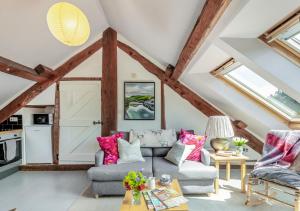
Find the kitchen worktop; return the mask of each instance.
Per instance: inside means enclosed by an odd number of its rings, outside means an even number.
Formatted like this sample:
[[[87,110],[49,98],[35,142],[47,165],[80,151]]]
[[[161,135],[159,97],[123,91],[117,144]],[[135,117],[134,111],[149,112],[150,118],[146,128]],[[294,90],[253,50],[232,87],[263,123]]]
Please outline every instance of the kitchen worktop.
[[[16,130],[2,131],[0,131],[0,135],[14,133],[21,133],[22,131],[22,129],[18,129]]]

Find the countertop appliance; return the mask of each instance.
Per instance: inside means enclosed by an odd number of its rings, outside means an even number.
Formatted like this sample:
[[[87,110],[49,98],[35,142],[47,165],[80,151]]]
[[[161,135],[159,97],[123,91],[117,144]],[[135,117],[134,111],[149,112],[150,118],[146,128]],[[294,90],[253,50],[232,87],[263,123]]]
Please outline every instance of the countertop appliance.
[[[52,125],[53,123],[53,114],[51,113],[43,113],[45,114],[39,113],[41,114],[33,114],[33,124],[36,125]]]
[[[50,125],[35,125],[33,126],[29,126],[25,127],[25,140],[26,162],[27,164],[34,163],[51,163],[53,162],[52,155],[52,126]]]

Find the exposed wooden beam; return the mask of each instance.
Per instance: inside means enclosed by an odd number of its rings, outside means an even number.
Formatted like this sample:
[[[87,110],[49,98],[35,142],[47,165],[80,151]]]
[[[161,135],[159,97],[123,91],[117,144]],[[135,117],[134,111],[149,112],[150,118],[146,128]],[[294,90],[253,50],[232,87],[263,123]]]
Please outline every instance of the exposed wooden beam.
[[[101,114],[103,125],[102,123],[102,128],[101,132],[103,136],[109,135],[111,130],[117,130],[117,82],[118,84],[117,75],[117,32],[111,28],[107,28],[103,33],[103,43],[102,66],[102,72],[101,95]]]
[[[138,52],[126,44],[122,43],[123,42],[118,41],[118,47],[121,49],[138,62],[148,71],[156,76],[167,85],[177,93],[183,98],[185,99],[197,109],[201,112],[207,116],[224,115],[223,113],[209,103],[187,87],[183,84],[177,80],[170,78],[165,75],[165,72]],[[262,152],[263,142],[262,142],[252,134],[244,128],[237,127],[234,123],[233,125],[234,129],[235,129],[236,135],[244,137],[249,140],[248,145],[256,151],[260,153]]]
[[[218,21],[231,1],[232,0],[206,0],[205,4],[201,11],[201,13],[197,20],[195,25],[180,55],[176,65],[173,73],[171,77],[176,80],[179,78],[199,48],[203,43]]]
[[[59,141],[60,127],[59,123],[60,117],[60,85],[58,81],[56,84],[55,96],[55,100],[54,113],[53,120],[52,135],[53,133],[52,140],[52,148],[53,160],[53,164],[58,164],[59,162]]]
[[[23,65],[10,60],[2,57],[0,57],[0,71],[8,74],[23,78],[29,80],[40,82],[47,80],[47,77],[40,75],[33,69]]]
[[[171,77],[171,75],[172,75],[175,68],[175,67],[169,64],[166,69],[165,72],[165,73],[167,77]]]
[[[50,68],[40,64],[39,65],[34,68],[34,69],[39,75],[44,77],[47,78],[53,77],[56,73]]]
[[[165,106],[165,94],[164,83],[165,82],[161,81],[161,129],[166,129],[166,121]]]
[[[65,77],[60,80],[61,81],[101,81],[101,77]]]
[[[58,67],[55,71],[56,71],[56,74],[52,77],[47,80],[42,81],[35,84],[16,98],[3,108],[0,112],[0,124],[4,121],[9,117],[15,113],[20,109],[25,106],[34,98],[50,86],[58,81],[80,64],[88,58],[102,47],[102,39],[100,39],[68,60],[62,65]]]
[[[236,120],[232,122],[234,126],[240,129],[244,129],[247,128],[248,125],[242,121],[240,120]]]

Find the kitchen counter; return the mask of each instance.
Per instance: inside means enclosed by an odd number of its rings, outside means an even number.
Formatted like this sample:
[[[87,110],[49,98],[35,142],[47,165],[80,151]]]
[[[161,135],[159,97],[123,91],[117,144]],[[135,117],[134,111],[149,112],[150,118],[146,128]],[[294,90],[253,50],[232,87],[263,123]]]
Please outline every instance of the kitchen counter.
[[[2,131],[0,131],[0,135],[8,134],[13,133],[21,133],[22,131],[22,129],[18,129],[16,130]]]

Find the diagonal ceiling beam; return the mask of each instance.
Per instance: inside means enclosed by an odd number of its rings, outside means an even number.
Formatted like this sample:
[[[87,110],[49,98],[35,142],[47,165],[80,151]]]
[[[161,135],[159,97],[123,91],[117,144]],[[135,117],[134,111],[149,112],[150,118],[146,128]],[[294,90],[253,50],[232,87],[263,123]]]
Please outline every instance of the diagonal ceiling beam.
[[[102,47],[102,39],[100,39],[68,60],[63,64],[56,69],[54,73],[57,73],[47,80],[42,81],[35,84],[16,98],[3,108],[0,112],[0,124],[4,121],[19,110],[20,109],[28,104],[29,102],[43,91],[61,79],[68,73],[92,55]]]
[[[177,80],[181,75],[199,48],[203,43],[209,34],[213,29],[219,19],[220,18],[231,1],[232,0],[206,0],[205,4],[201,11],[201,13],[197,20],[195,25],[179,57],[176,65],[172,75],[172,79]]]
[[[40,75],[33,69],[15,62],[11,60],[1,57],[0,58],[0,71],[5,73],[20,77],[25,79],[39,82],[44,81],[48,78],[47,77]]]
[[[52,69],[41,64],[40,64],[33,69],[40,75],[47,78],[53,77],[53,76],[57,73],[52,70]]]
[[[156,76],[167,85],[201,112],[207,116],[220,115],[225,115],[220,111],[212,105],[202,98],[196,93],[191,90],[186,86],[177,80],[170,78],[166,75],[164,70],[161,69],[142,55],[138,52],[126,44],[118,41],[118,47],[121,49],[131,57],[141,64],[145,69]],[[262,153],[263,143],[257,138],[244,128],[247,126],[247,125],[241,121],[233,121],[233,126],[235,130],[235,134],[246,138],[249,140],[248,145],[257,152]]]

